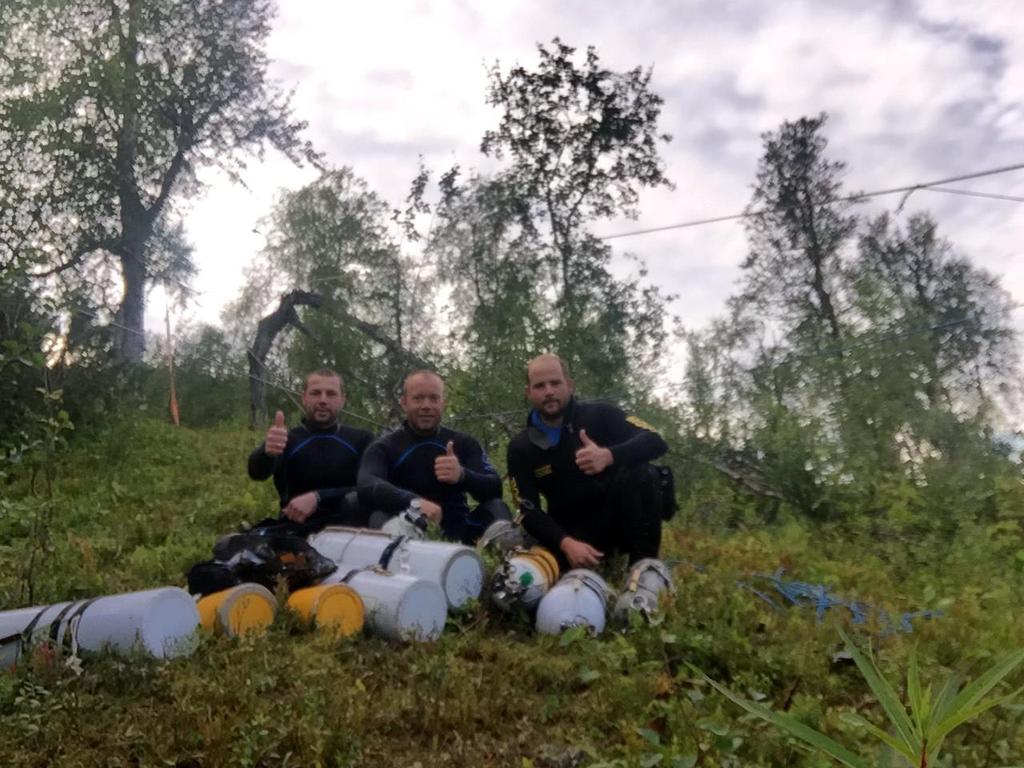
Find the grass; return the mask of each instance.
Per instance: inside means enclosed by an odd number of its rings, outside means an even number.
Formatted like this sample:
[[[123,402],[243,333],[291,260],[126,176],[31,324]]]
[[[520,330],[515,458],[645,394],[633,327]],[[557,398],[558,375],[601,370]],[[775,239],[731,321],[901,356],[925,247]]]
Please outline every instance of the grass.
[[[884,713],[887,727],[880,727],[856,713],[847,713],[845,721],[868,732],[880,742],[877,755],[870,758],[856,755],[839,743],[792,716],[778,713],[759,703],[747,700],[696,670],[702,679],[738,706],[797,738],[849,768],[869,768],[873,766],[891,766],[895,761],[910,768],[927,768],[938,763],[940,749],[947,736],[955,729],[994,708],[1009,704],[1018,698],[1020,690],[987,699],[987,694],[998,686],[1024,662],[1024,649],[1019,649],[1002,659],[971,683],[965,684],[955,676],[948,677],[940,687],[922,686],[916,653],[911,653],[905,691],[910,704],[904,705],[895,689],[878,668],[870,654],[865,655],[841,628],[840,634],[850,655]]]
[[[4,766],[507,766],[545,768],[577,766],[823,766],[833,764],[789,735],[738,709],[691,670],[691,664],[737,692],[865,754],[875,742],[872,734],[851,724],[851,715],[882,723],[885,715],[852,661],[840,654],[839,613],[818,624],[811,610],[775,610],[736,583],[783,566],[794,579],[829,584],[838,593],[895,611],[938,606],[946,613],[938,620],[917,623],[913,634],[870,635],[870,628],[850,628],[861,647],[872,641],[875,661],[891,680],[907,668],[913,647],[924,680],[959,672],[972,677],[1021,645],[1024,623],[1018,607],[1024,581],[1014,558],[1021,548],[1019,520],[1001,519],[962,528],[961,538],[939,553],[912,542],[786,521],[768,530],[754,525],[728,531],[688,525],[686,509],[666,532],[663,554],[674,566],[678,590],[661,623],[594,639],[572,634],[559,638],[536,637],[520,619],[498,615],[479,605],[454,618],[438,643],[394,646],[372,638],[336,642],[279,621],[265,637],[242,640],[206,638],[194,656],[165,663],[109,656],[87,659],[80,674],[41,658],[0,677],[0,763]],[[273,489],[246,479],[245,457],[259,437],[239,429],[175,429],[154,421],[136,420],[77,437],[58,472],[52,527],[35,591],[39,603],[184,582],[184,572],[197,560],[206,559],[217,536],[274,508]],[[1019,710],[1002,706],[950,733],[939,765],[978,768],[1024,763],[1024,731]],[[21,607],[19,575],[30,532],[25,520],[39,500],[24,479],[7,488],[0,507],[0,607]],[[704,504],[723,498],[734,507],[746,501],[717,486],[698,494]]]

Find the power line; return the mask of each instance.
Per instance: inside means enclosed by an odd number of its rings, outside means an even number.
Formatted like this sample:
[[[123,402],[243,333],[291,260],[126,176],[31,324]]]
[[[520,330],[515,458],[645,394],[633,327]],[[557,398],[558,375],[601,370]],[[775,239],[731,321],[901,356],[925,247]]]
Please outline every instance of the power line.
[[[1001,194],[969,190],[962,190],[943,187],[924,187],[923,191],[936,192],[972,197],[1008,201],[1013,202],[1024,203],[1024,197],[1020,197]]]
[[[840,202],[855,202],[877,197],[902,193],[906,194],[897,208],[902,208],[910,194],[918,190],[932,191],[965,196],[1024,203],[1024,198],[998,194],[946,188],[937,185],[952,183],[986,177],[1024,169],[1024,163],[949,177],[933,181],[860,193],[856,193],[813,204],[816,208]],[[692,220],[674,224],[601,236],[596,239],[604,241],[653,233],[758,217],[773,211],[790,210],[805,206],[798,204],[786,206],[770,206],[738,213]],[[351,277],[348,273],[342,272],[309,279],[309,285],[327,283]],[[417,275],[427,261],[422,261],[417,268]],[[430,226],[433,227],[433,213]]]
[[[916,190],[932,188],[941,185],[996,175],[1024,169],[1024,163],[954,176],[932,181],[848,195],[810,205],[816,208],[842,202],[855,202],[877,197],[902,193],[908,196]],[[667,225],[625,232],[599,237],[598,240],[609,240],[635,236],[729,221],[760,217],[773,211],[790,210],[806,206],[794,204],[785,206],[769,206],[739,213],[693,220]],[[900,205],[907,201],[904,197]]]

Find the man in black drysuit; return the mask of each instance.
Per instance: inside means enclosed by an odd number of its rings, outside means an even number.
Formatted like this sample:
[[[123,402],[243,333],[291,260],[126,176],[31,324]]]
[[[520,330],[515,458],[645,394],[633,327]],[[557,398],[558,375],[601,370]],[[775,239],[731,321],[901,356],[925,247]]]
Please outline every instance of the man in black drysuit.
[[[444,381],[433,371],[417,371],[406,377],[400,402],[405,418],[402,426],[372,443],[366,451],[358,476],[359,499],[364,508],[373,510],[378,523],[408,508],[417,499],[421,511],[427,518],[439,524],[446,539],[474,544],[488,525],[496,520],[512,518],[501,497],[502,482],[479,442],[469,435],[441,426],[444,404]],[[467,493],[481,504],[471,511],[466,498]]]
[[[277,531],[307,535],[329,524],[365,526],[367,515],[362,512],[355,494],[358,469],[365,450],[374,438],[371,432],[339,424],[338,416],[345,403],[344,385],[340,375],[333,370],[323,369],[307,375],[301,400],[304,416],[301,425],[287,430],[282,411],[277,411],[274,424],[268,429],[265,441],[249,455],[248,474],[253,480],[264,480],[272,476],[280,498],[281,516],[279,522],[270,519],[257,524],[256,528],[273,528]]]
[[[582,404],[574,398],[574,385],[562,360],[555,355],[541,355],[528,363],[526,397],[533,407],[525,430],[512,440],[508,449],[508,468],[515,502],[519,504],[526,531],[559,557],[561,564],[577,568],[594,568],[605,555],[617,550],[628,554],[630,563],[658,556],[661,536],[661,495],[657,472],[647,463],[667,452],[667,444],[651,426],[613,406],[600,403]],[[541,508],[540,495],[547,501],[547,514]]]

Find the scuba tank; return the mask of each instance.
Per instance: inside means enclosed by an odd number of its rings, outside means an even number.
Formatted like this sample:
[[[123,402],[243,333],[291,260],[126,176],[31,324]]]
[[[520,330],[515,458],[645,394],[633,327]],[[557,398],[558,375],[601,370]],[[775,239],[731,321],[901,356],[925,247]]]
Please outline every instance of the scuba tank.
[[[612,594],[606,583],[596,572],[586,569],[575,569],[568,572],[541,600],[537,610],[535,627],[538,632],[544,634],[560,634],[571,627],[585,626],[592,635],[599,635],[605,627],[607,603]]]
[[[391,518],[381,527],[381,531],[390,536],[402,536],[412,539],[423,539],[427,530],[429,519],[422,513],[420,499],[413,499],[407,508]]]
[[[657,614],[662,593],[668,590],[670,594],[674,593],[674,587],[669,569],[662,561],[652,558],[646,558],[635,563],[627,574],[625,586],[616,603],[613,613],[615,620],[628,624],[632,613],[637,613],[648,621]]]
[[[254,583],[246,583],[198,598],[196,604],[202,628],[208,632],[229,637],[237,637],[247,635],[262,635],[273,621],[277,612],[278,604],[274,595],[264,586]]]
[[[170,658],[190,655],[198,645],[199,612],[193,599],[185,590],[175,587],[163,587],[154,589],[70,602],[0,612],[0,659],[5,665],[14,664],[25,649],[40,641],[51,641],[57,648],[68,647],[74,655],[80,650],[97,651],[108,649],[121,653],[139,651],[156,658]]]
[[[486,528],[477,543],[477,549],[482,550],[491,550],[503,556],[514,550],[523,550],[528,549],[532,542],[532,538],[519,526],[510,520],[496,520]]]
[[[491,600],[500,610],[509,611],[519,608],[529,611],[534,609],[558,578],[560,570],[557,561],[553,555],[542,547],[533,547],[528,550],[514,550],[507,555],[505,560],[494,573],[490,586]]]
[[[447,617],[447,603],[443,590],[436,583],[404,573],[391,573],[376,567],[355,569],[344,575],[340,569],[325,579],[321,584],[346,584],[358,594],[365,608],[365,625],[372,634],[396,641],[432,641],[437,639],[443,631]]]
[[[356,634],[363,629],[365,618],[365,609],[362,600],[356,591],[346,584],[322,584],[292,592],[287,601],[286,608],[305,626],[314,626],[323,631],[333,632],[336,637],[348,637]]]
[[[406,573],[438,584],[444,591],[449,608],[457,609],[480,596],[486,575],[479,555],[473,548],[455,543],[422,540],[388,536],[382,531],[341,527],[329,527],[309,538],[310,545],[321,554],[338,564],[340,570],[376,566],[395,573]]]

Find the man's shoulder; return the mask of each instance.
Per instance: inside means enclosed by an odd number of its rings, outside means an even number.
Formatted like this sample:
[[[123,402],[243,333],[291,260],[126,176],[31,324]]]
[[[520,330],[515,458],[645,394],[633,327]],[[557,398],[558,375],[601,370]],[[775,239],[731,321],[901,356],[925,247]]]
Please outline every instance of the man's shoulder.
[[[396,447],[408,440],[408,433],[400,425],[399,427],[388,429],[375,437],[371,435],[371,439],[370,446],[383,448],[387,449]]]
[[[288,442],[292,443],[310,436],[312,433],[305,424],[300,423],[288,429],[287,438]]]
[[[338,435],[354,445],[359,445],[366,446],[375,440],[373,433],[367,430],[346,425],[340,425],[338,431]]]
[[[530,449],[533,445],[529,438],[528,429],[524,428],[519,433],[512,437],[508,445],[508,452],[524,452]]]
[[[450,440],[458,444],[481,445],[481,442],[471,434],[442,425],[437,436],[441,442],[446,442]]]
[[[598,401],[585,404],[574,420],[577,428],[591,429],[598,433],[604,430],[610,430],[607,436],[614,440],[612,433],[618,433],[621,437],[625,437],[624,430],[639,430],[643,432],[650,433],[660,438],[659,430],[653,425],[639,417],[607,401]]]
[[[578,402],[575,407],[574,420],[577,423],[581,423],[585,426],[588,421],[592,423],[610,418],[620,418],[624,417],[625,413],[622,409],[610,402],[605,400],[596,400],[587,402]]]

